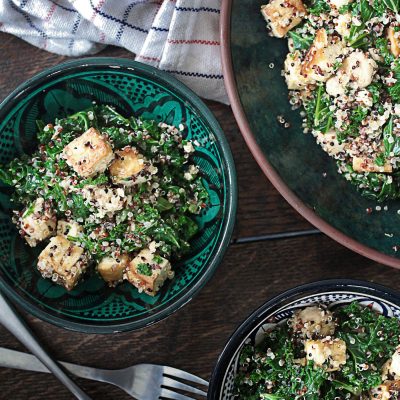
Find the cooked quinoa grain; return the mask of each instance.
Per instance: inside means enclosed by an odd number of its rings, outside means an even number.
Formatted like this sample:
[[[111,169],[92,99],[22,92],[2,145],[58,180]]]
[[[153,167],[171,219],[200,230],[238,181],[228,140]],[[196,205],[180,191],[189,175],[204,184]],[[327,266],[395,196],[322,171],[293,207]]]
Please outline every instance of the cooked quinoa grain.
[[[373,399],[390,400],[398,399],[400,395],[400,326],[398,318],[380,315],[372,309],[357,302],[344,305],[335,304],[332,312],[323,306],[311,306],[295,311],[291,318],[261,328],[254,340],[247,340],[241,349],[235,365],[234,399],[247,400],[365,400]]]
[[[49,242],[39,257],[38,268],[42,275],[70,290],[74,288],[85,273],[98,270],[99,274],[111,287],[126,279],[141,291],[155,295],[166,279],[173,277],[171,263],[185,254],[190,248],[189,240],[199,231],[194,218],[208,205],[208,194],[202,182],[201,171],[192,160],[198,144],[185,139],[183,123],[179,128],[165,124],[133,117],[125,118],[112,107],[95,105],[90,109],[48,124],[38,121],[38,150],[31,155],[16,159],[0,169],[0,179],[15,188],[12,199],[15,205],[13,220],[26,242],[33,247],[44,241]],[[147,254],[147,258],[142,267],[135,270],[135,278],[131,280],[132,262],[141,254]]]
[[[288,38],[289,50],[282,73],[289,89],[289,101],[294,110],[302,105],[303,129],[305,133],[311,133],[323,150],[336,160],[339,173],[358,188],[363,195],[380,202],[400,198],[400,14],[400,4],[396,1],[374,0],[305,0],[287,1],[271,0],[269,4],[261,6],[261,11],[273,36]],[[282,117],[278,115],[278,122],[284,124]]]

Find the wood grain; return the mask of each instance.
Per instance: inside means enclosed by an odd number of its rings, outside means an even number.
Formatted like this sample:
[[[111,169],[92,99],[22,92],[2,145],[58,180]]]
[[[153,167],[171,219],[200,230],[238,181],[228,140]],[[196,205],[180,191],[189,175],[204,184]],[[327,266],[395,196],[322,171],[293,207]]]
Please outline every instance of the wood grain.
[[[236,326],[251,312],[271,296],[296,285],[316,280],[337,277],[360,278],[385,284],[395,288],[400,286],[400,272],[380,265],[351,252],[323,235],[232,245],[214,277],[191,303],[167,319],[147,329],[136,332],[105,336],[88,335],[62,330],[24,314],[38,336],[55,357],[67,361],[105,368],[122,368],[138,362],[148,362],[172,365],[208,378],[215,362],[226,341]],[[240,195],[235,237],[240,238],[278,232],[287,232],[311,228],[309,224],[288,205],[262,174],[247,148],[241,136],[229,107],[212,102],[206,102],[216,116],[227,136],[233,151],[237,169]],[[8,35],[0,34],[0,45],[1,55],[0,97],[3,98],[20,83],[46,67],[59,63],[66,58],[44,52]],[[0,368],[0,399],[30,400],[53,399],[71,399],[69,393],[51,376]],[[81,384],[94,399],[128,399],[127,395],[112,386],[81,380]],[[23,350],[16,340],[0,326],[0,346]],[[128,52],[115,48],[108,48],[100,54],[104,56],[132,57]]]

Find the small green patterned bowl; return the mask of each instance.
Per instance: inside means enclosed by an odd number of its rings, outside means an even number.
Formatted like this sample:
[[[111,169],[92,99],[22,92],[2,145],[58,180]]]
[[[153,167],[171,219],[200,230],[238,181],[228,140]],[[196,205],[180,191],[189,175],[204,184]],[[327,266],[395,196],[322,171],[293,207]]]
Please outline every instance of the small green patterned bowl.
[[[69,62],[47,69],[20,86],[0,104],[0,163],[5,163],[22,154],[31,152],[35,146],[36,129],[35,120],[42,119],[47,123],[88,107],[94,102],[114,105],[121,114],[141,116],[176,125],[182,123],[187,127],[185,134],[188,138],[198,140],[203,146],[195,152],[195,161],[204,175],[204,183],[210,193],[210,205],[198,218],[200,232],[192,241],[192,249],[189,255],[175,266],[176,277],[168,282],[154,298],[139,292],[128,283],[122,284],[112,290],[97,276],[89,277],[70,292],[41,277],[35,266],[38,252],[26,245],[11,222],[10,186],[0,185],[0,288],[27,311],[39,318],[65,328],[91,333],[108,333],[138,329],[149,325],[166,317],[186,304],[201,288],[211,276],[220,262],[229,244],[234,225],[237,199],[236,175],[232,155],[227,141],[216,120],[201,100],[184,85],[167,74],[143,64],[124,59],[102,58],[90,58]]]

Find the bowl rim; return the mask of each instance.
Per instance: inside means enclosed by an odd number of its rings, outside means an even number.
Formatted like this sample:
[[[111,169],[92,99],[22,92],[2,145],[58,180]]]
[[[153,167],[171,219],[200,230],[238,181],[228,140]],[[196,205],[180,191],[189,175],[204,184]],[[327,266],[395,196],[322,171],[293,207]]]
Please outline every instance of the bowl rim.
[[[252,131],[241,102],[237,87],[233,66],[230,42],[231,36],[231,15],[233,0],[224,0],[222,3],[220,29],[222,64],[225,85],[234,115],[240,129],[241,133],[256,161],[269,180],[291,206],[309,222],[325,234],[349,249],[366,257],[383,264],[400,269],[400,259],[383,253],[354,239],[335,228],[319,216],[298,197],[286,184],[266,158],[257,142],[255,134]]]
[[[52,314],[30,302],[17,293],[5,281],[0,275],[0,289],[13,301],[27,312],[40,319],[62,328],[83,333],[107,334],[137,330],[147,327],[166,318],[186,305],[203,287],[213,275],[218,266],[221,262],[229,246],[235,225],[238,196],[236,169],[231,149],[226,136],[212,112],[196,94],[184,84],[168,73],[146,64],[124,58],[108,57],[91,57],[67,61],[45,69],[34,75],[18,86],[0,103],[0,113],[3,113],[19,101],[22,96],[34,86],[58,76],[70,70],[100,66],[106,68],[124,68],[139,72],[144,72],[159,79],[171,86],[171,90],[186,99],[199,113],[202,119],[206,121],[221,147],[221,157],[227,165],[226,174],[228,193],[225,205],[225,222],[222,228],[220,243],[216,247],[215,253],[210,259],[208,268],[202,273],[195,285],[191,286],[184,295],[178,298],[164,308],[136,321],[111,323],[106,325],[71,321]]]
[[[207,399],[212,400],[221,399],[219,397],[227,365],[243,340],[244,336],[257,327],[265,318],[265,314],[269,312],[271,308],[296,295],[305,295],[310,291],[337,291],[344,290],[353,291],[362,293],[362,289],[366,289],[372,293],[379,299],[384,299],[400,306],[400,292],[380,284],[356,279],[346,279],[338,278],[315,281],[296,286],[274,296],[270,297],[260,306],[241,322],[234,330],[225,344],[214,366],[210,379]]]

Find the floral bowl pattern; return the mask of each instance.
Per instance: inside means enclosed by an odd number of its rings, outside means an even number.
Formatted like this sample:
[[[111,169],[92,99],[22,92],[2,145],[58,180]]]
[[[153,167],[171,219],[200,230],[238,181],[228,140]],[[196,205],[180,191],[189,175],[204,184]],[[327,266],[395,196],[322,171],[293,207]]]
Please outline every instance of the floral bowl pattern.
[[[175,125],[184,124],[186,137],[198,141],[202,146],[195,152],[195,161],[202,171],[204,183],[210,194],[210,204],[198,218],[200,233],[193,239],[191,252],[175,266],[176,277],[165,285],[155,298],[142,294],[126,282],[111,290],[98,276],[91,276],[70,292],[42,278],[35,268],[38,252],[28,247],[19,236],[11,221],[10,187],[0,184],[0,287],[11,298],[33,315],[62,327],[85,332],[106,333],[138,329],[164,318],[188,302],[212,275],[222,258],[230,240],[235,218],[237,197],[236,176],[231,151],[222,131],[212,114],[196,95],[179,82],[167,74],[145,65],[130,60],[107,58],[89,58],[65,63],[46,70],[21,85],[0,104],[0,163],[5,163],[22,154],[31,152],[35,146],[36,120],[41,119],[47,123],[86,108],[94,102],[113,105],[121,114],[141,116]]]

